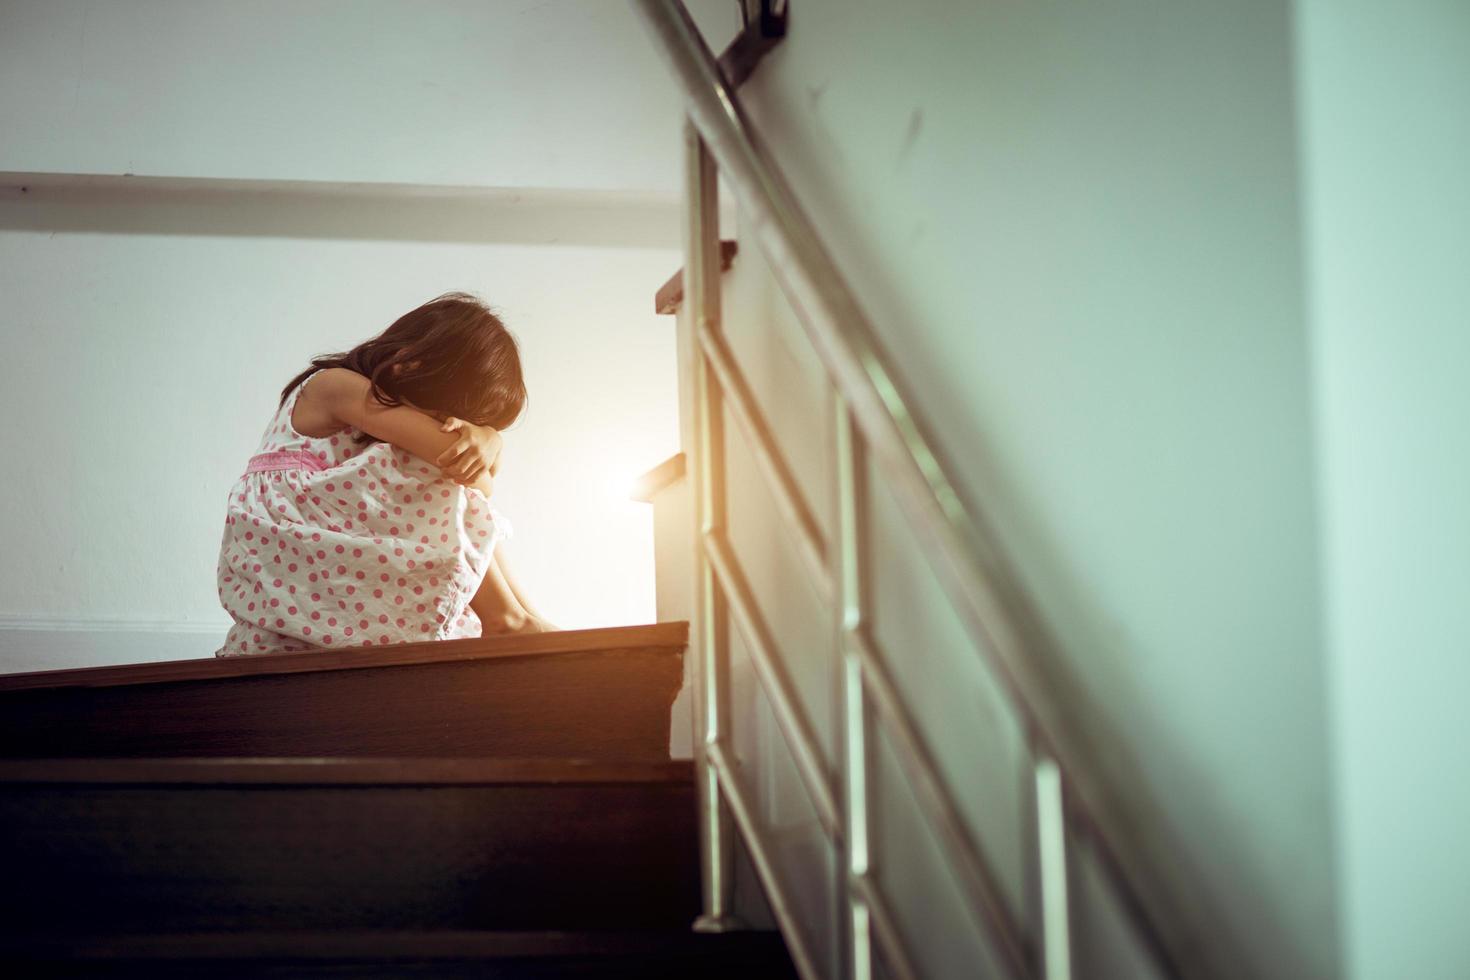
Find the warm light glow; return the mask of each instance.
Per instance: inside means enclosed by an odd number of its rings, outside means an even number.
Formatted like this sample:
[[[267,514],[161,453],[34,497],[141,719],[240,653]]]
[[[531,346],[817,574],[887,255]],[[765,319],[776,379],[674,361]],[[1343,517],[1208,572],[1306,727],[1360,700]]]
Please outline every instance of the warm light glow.
[[[602,482],[605,495],[624,503],[641,503],[630,499],[640,476],[653,464],[647,466],[635,465],[632,460],[620,465],[611,466]]]

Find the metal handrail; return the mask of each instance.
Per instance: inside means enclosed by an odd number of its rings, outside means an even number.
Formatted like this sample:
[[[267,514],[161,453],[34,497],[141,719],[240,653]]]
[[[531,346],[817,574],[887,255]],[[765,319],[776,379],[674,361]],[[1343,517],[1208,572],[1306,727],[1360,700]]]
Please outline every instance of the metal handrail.
[[[931,439],[925,434],[877,344],[876,333],[747,119],[680,0],[632,0],[681,87],[690,123],[732,190],[772,270],[862,437],[975,645],[998,677],[1022,721],[1032,747],[1043,881],[1041,947],[1049,953],[1042,965],[1048,978],[1071,975],[1068,880],[1068,832],[1085,831],[1131,918],[1166,973],[1190,977],[1240,976],[1244,961],[1220,946],[1192,889],[1161,839],[1150,835],[1138,814],[1145,794],[1111,754],[1097,750],[1084,716],[1085,703],[1060,668],[1055,650],[1008,559],[978,512],[966,506]],[[708,253],[710,202],[690,200],[700,211],[686,269],[697,336],[719,319],[701,295],[719,284]],[[712,572],[702,572],[700,638],[714,662],[706,676],[718,680],[722,641],[714,638],[724,610]],[[723,480],[722,467],[700,466],[701,501],[719,504],[702,511],[705,532],[723,522],[723,499],[712,485]],[[727,720],[722,708],[718,723],[704,727],[704,744],[718,750]],[[717,386],[700,427],[704,446],[720,406]],[[717,384],[702,350],[697,355],[700,391]],[[855,911],[874,882],[864,877],[862,888],[846,890]],[[707,913],[729,914],[706,888]],[[706,814],[706,836],[719,832],[718,814]],[[720,805],[718,786],[700,802]],[[849,633],[844,631],[844,655],[854,656]],[[940,810],[953,804],[938,792]]]

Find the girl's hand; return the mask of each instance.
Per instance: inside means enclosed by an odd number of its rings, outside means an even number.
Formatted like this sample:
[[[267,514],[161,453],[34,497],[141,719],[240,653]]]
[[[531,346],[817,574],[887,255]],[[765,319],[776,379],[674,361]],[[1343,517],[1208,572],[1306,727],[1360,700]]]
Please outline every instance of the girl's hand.
[[[441,425],[441,432],[461,432],[460,437],[435,460],[444,476],[464,485],[473,485],[484,476],[497,474],[503,440],[499,431],[491,427],[481,426],[450,416],[445,418]]]

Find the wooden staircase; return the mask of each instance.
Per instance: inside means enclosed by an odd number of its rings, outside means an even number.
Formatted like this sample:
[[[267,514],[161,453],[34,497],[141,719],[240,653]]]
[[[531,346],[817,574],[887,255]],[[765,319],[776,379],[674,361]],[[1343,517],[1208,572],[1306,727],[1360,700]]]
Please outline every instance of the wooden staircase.
[[[668,757],[670,707],[681,683],[686,622],[377,648],[0,675],[0,960],[9,975],[56,977],[794,977],[779,935],[763,931],[698,936],[688,928],[700,909],[692,767]]]

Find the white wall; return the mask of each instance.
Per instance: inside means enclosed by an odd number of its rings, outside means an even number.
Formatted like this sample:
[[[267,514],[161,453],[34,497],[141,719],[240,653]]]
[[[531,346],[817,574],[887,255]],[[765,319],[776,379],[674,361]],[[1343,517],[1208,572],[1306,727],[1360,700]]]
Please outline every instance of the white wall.
[[[139,0],[8,0],[0,5],[0,337],[4,346],[0,444],[13,492],[0,517],[10,559],[0,571],[0,671],[212,654],[227,622],[212,590],[225,491],[259,441],[280,387],[314,355],[371,337],[403,312],[447,289],[470,289],[500,309],[520,342],[532,399],[527,415],[507,436],[506,466],[496,488],[518,534],[505,548],[538,604],[567,628],[653,620],[652,515],[625,495],[632,478],[678,448],[673,326],[652,313],[652,294],[678,266],[680,104],[624,5],[580,0],[416,3]],[[739,20],[732,3],[701,0],[694,10],[711,35],[729,37]]]
[[[217,0],[5,0],[0,12],[0,170],[265,179],[671,191],[678,187],[678,158],[658,133],[676,132],[680,106],[625,4],[588,0],[435,0],[426,4],[371,0],[221,2]],[[737,17],[733,3],[705,1],[695,7],[718,24]]]
[[[1464,977],[1470,950],[1462,915],[1470,902],[1470,783],[1465,779],[1470,723],[1464,700],[1470,685],[1470,466],[1465,430],[1470,413],[1470,188],[1470,7],[1454,1],[1384,5],[1306,0],[1298,5],[1299,77],[1316,378],[1327,630],[1330,643],[1344,975],[1363,980]]]
[[[1300,979],[1338,972],[1306,326],[1303,311],[1290,13],[1286,4],[893,4],[810,0],[793,7],[790,33],[741,91],[752,118],[863,303],[970,499],[984,505],[1090,701],[1085,708],[1144,786],[1149,832],[1170,845],[1219,929],[1245,954],[1240,972]],[[933,603],[922,565],[885,557],[879,567],[878,633],[973,817],[990,832],[1007,886],[1021,890],[1019,783],[1005,784],[1017,735]],[[798,657],[794,670],[818,724],[831,719],[828,627],[815,619],[788,545],[736,449],[731,525],[776,627]],[[826,501],[821,401],[795,380],[806,376],[796,332],[749,305],[731,326],[815,501]],[[916,835],[899,784],[884,782],[886,844],[901,850],[879,866],[905,909],[948,909],[923,871],[937,860]],[[922,930],[921,953],[933,969],[963,975],[976,963],[963,919]],[[879,500],[880,548],[901,549],[905,534]],[[804,803],[788,781],[791,827]],[[880,751],[880,782],[896,777],[892,761]]]
[[[4,670],[95,662],[137,642],[101,636],[87,654],[75,636],[45,636],[39,630],[96,626],[158,634],[214,628],[214,634],[158,639],[159,655],[211,655],[228,621],[215,596],[214,569],[227,490],[255,449],[283,385],[317,353],[345,348],[378,332],[403,312],[447,289],[471,289],[498,308],[520,342],[531,400],[524,418],[510,429],[496,497],[517,530],[506,551],[545,614],[567,628],[653,621],[652,521],[646,507],[626,497],[634,477],[678,448],[672,324],[652,313],[652,293],[680,262],[671,247],[496,242],[494,228],[536,223],[533,204],[479,209],[486,233],[480,241],[415,241],[435,231],[412,226],[412,217],[350,217],[361,236],[348,240],[267,234],[273,224],[291,232],[312,212],[298,195],[213,196],[213,207],[250,211],[254,234],[125,231],[122,215],[188,214],[188,195],[41,188],[0,200],[0,267],[5,269],[0,341],[6,352],[0,412],[13,421],[0,434],[11,493],[3,516],[9,559],[0,570],[0,629],[0,639]],[[651,217],[631,209],[628,227],[648,229]],[[676,214],[666,211],[657,221],[676,237]]]

